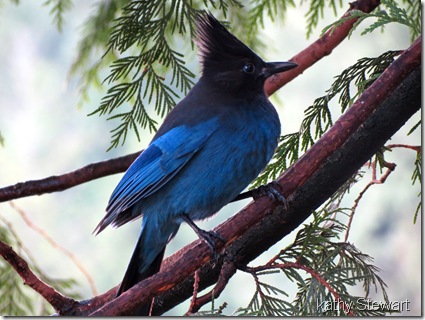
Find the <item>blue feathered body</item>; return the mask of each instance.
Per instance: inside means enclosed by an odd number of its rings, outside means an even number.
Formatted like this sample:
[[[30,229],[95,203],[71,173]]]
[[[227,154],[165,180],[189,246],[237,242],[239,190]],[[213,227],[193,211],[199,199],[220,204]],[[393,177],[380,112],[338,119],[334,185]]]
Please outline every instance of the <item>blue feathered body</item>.
[[[196,106],[197,101],[191,97],[191,93],[177,105],[167,117],[154,139],[127,171],[112,194],[107,209],[107,215],[98,227],[100,231],[108,225],[119,226],[142,215],[142,231],[145,235],[143,260],[145,265],[140,267],[140,273],[149,266],[168,241],[177,231],[182,220],[182,214],[186,214],[193,220],[200,220],[211,216],[232,200],[254,180],[270,160],[277,145],[280,134],[280,124],[278,116],[273,106],[264,95],[258,95],[254,98],[232,99],[233,104],[225,105],[229,100],[225,93],[212,92],[203,88],[210,88],[202,78],[193,89],[202,99],[202,104]]]

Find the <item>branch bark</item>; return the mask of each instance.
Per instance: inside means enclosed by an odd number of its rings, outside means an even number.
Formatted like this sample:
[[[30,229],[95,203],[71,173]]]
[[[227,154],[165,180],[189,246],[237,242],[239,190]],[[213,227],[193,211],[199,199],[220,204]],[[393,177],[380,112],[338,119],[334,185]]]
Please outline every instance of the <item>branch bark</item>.
[[[80,184],[99,178],[118,173],[124,172],[137,157],[141,153],[139,152],[112,159],[90,164],[74,171],[62,175],[52,176],[38,180],[34,180],[18,183],[14,185],[0,188],[0,202],[3,202],[24,197],[54,192],[62,191]]]
[[[58,292],[53,288],[42,281],[32,272],[28,265],[26,261],[19,256],[11,247],[2,241],[0,241],[0,254],[15,270],[21,277],[24,281],[24,283],[30,287],[39,294],[51,304],[54,309],[59,310],[64,310],[73,309],[71,308],[78,303],[74,300],[64,296]]]
[[[289,60],[298,64],[298,67],[287,72],[278,74],[268,79],[265,84],[265,90],[268,96],[271,95],[286,84],[291,81],[321,59],[328,55],[347,37],[353,26],[357,22],[358,18],[355,18],[347,20],[342,24],[336,28],[329,30],[321,37],[305,49]],[[349,16],[351,11],[358,10],[368,13],[372,12],[380,3],[380,0],[360,0],[350,3],[350,8],[341,18],[345,18]]]

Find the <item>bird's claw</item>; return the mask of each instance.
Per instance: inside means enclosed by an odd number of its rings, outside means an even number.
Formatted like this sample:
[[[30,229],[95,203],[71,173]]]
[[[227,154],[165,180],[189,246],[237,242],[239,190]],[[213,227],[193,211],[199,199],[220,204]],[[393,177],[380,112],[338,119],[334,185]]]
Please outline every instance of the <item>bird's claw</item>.
[[[224,244],[226,243],[225,239],[219,234],[217,232],[211,231],[206,231],[200,228],[192,221],[188,215],[184,214],[183,213],[182,217],[185,222],[195,231],[199,238],[203,239],[206,243],[210,249],[211,255],[211,259],[215,262],[217,261],[218,257],[217,253],[216,252],[216,240],[223,243]]]
[[[213,231],[207,231],[200,229],[198,236],[203,239],[208,246],[210,250],[211,259],[215,262],[213,263],[217,262],[218,258],[217,250],[216,249],[216,245],[217,241],[220,242],[224,243],[226,242],[224,238],[218,233]]]
[[[273,201],[277,201],[283,204],[283,205],[286,209],[288,206],[288,202],[278,189],[280,189],[280,187],[278,183],[274,181],[266,185],[263,185],[253,190],[253,198],[256,199],[263,196],[267,196]]]

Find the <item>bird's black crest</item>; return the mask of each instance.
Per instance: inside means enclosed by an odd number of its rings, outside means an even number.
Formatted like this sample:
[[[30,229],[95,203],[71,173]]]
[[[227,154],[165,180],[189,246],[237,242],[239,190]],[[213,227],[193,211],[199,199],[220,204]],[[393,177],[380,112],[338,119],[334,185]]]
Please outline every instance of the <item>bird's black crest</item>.
[[[210,70],[214,72],[222,66],[224,62],[242,58],[252,59],[253,60],[260,59],[252,50],[238,39],[225,28],[215,17],[210,14],[205,13],[198,16],[197,26],[196,43],[198,47],[204,74]]]

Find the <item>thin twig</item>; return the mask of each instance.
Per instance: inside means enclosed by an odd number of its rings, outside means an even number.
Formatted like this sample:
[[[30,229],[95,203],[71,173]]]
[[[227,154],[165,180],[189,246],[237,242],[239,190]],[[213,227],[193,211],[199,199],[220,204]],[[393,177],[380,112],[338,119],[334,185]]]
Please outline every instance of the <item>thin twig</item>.
[[[93,295],[99,295],[97,290],[93,279],[88,271],[74,254],[60,245],[44,230],[35,224],[30,220],[26,214],[23,209],[18,206],[12,201],[8,202],[12,208],[19,214],[27,225],[32,229],[39,234],[54,248],[58,250],[71,259],[73,262],[86,278],[89,283]]]
[[[196,313],[203,306],[213,300],[219,297],[227,285],[229,280],[235,273],[237,269],[233,262],[225,261],[223,264],[218,280],[214,288],[207,293],[200,297],[195,297],[191,303],[190,310],[189,308],[190,313]]]
[[[199,285],[200,280],[199,275],[199,270],[200,269],[196,270],[194,274],[194,278],[193,293],[190,305],[188,310],[185,315],[186,316],[188,316],[197,311],[193,311],[193,309],[196,303]]]
[[[13,223],[5,218],[4,216],[0,215],[0,220],[6,225],[8,232],[10,232],[14,239],[13,238],[13,242],[18,248],[18,254],[21,254],[21,249],[23,253],[24,252],[27,257],[31,262],[31,263],[35,269],[40,270],[36,262],[36,260],[29,249],[23,244],[19,236],[18,237],[18,233],[15,229]]]
[[[347,225],[346,233],[345,235],[344,242],[347,242],[351,226],[355,212],[358,206],[360,201],[366,192],[372,185],[379,184],[383,184],[391,173],[395,170],[396,164],[387,162],[384,162],[383,166],[387,168],[386,172],[382,175],[380,179],[377,179],[376,168],[375,162],[374,162],[370,165],[372,169],[372,178],[362,191],[360,192],[358,197],[355,199],[353,207],[352,206],[351,211]]]
[[[390,144],[385,147],[392,149],[393,148],[405,148],[413,150],[417,152],[421,152],[422,148],[421,146],[415,146],[403,144]]]
[[[22,182],[9,186],[0,189],[0,202],[3,202],[24,197],[48,193],[61,191],[95,179],[122,172],[124,172],[137,157],[141,153],[139,152],[108,160],[90,164],[74,171],[60,175],[47,177],[47,178]]]

